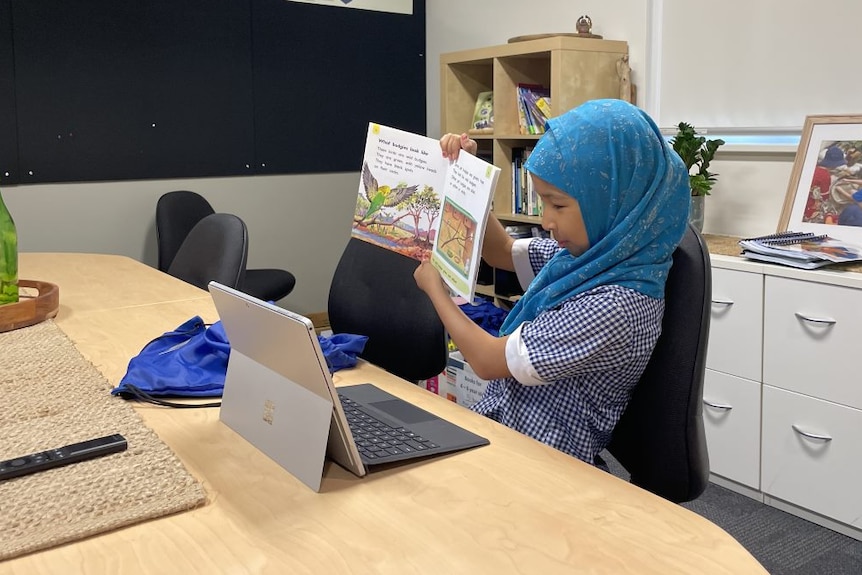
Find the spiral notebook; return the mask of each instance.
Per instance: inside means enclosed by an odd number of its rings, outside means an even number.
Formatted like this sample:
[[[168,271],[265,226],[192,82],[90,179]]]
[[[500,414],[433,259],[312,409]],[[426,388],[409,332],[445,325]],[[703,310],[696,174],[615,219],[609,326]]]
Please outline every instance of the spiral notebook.
[[[744,257],[755,260],[784,265],[805,269],[813,269],[836,263],[862,261],[862,247],[821,234],[788,231],[764,236],[743,239],[739,241]]]

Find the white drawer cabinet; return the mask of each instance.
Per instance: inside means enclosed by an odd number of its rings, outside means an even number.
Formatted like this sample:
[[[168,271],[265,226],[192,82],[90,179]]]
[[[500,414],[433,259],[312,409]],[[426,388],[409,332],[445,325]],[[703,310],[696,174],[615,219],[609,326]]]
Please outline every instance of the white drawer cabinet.
[[[856,359],[862,355],[862,273],[833,270],[802,270],[720,255],[712,256],[713,300],[703,411],[713,481],[861,540],[862,534],[862,363]]]
[[[862,354],[862,291],[853,288],[780,277],[766,277],[764,329],[764,352],[763,383],[862,409],[862,365],[857,360]]]
[[[763,275],[758,267],[752,271],[738,265],[738,257],[722,263],[713,260],[712,273],[712,296],[709,339],[707,352],[704,394],[703,418],[709,454],[711,473],[754,490],[759,490],[760,462],[760,406],[762,362],[763,288]]]
[[[711,472],[756,490],[760,487],[760,447],[761,386],[758,382],[707,369],[703,397],[703,417],[708,447]]]
[[[763,322],[763,275],[758,273],[712,267],[713,276],[710,336],[707,354],[707,368],[756,381],[761,381],[761,366],[762,356],[761,349]]]
[[[862,411],[800,394],[764,385],[763,396],[762,489],[764,494],[775,497],[857,528],[862,528],[862,489],[859,484],[862,473],[862,449],[859,444],[862,437]]]

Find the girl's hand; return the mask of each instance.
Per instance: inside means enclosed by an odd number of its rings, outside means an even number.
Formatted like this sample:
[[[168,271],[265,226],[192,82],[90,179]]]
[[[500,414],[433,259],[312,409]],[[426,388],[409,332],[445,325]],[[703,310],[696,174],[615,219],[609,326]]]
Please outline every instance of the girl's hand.
[[[418,287],[424,292],[430,296],[436,291],[446,289],[438,270],[426,259],[421,262],[414,272],[414,278]]]
[[[473,155],[477,152],[478,146],[476,141],[468,137],[465,132],[459,135],[448,133],[440,138],[441,149],[444,157],[450,160],[456,160],[459,154],[462,149]]]

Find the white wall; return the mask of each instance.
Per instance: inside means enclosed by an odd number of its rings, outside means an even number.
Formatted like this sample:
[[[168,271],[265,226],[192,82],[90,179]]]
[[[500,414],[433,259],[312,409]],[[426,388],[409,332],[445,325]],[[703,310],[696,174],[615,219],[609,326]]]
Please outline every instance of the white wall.
[[[771,233],[776,230],[790,178],[795,153],[724,152],[719,155],[709,168],[719,174],[718,183],[713,189],[711,195],[706,201],[704,233],[745,237]]]
[[[1,193],[17,224],[21,251],[114,253],[130,256],[155,267],[157,260],[154,214],[157,199],[164,192],[180,189],[193,190],[207,197],[217,211],[232,212],[243,218],[249,230],[249,267],[280,267],[290,270],[298,278],[295,290],[282,302],[302,314],[326,311],[328,289],[335,266],[348,239],[359,178],[358,172],[344,174],[277,176],[32,185],[5,187]]]
[[[646,55],[648,3],[641,0],[594,0],[590,1],[544,0],[531,4],[518,0],[427,0],[426,5],[426,41],[428,98],[427,102],[428,136],[439,137],[440,117],[440,81],[439,57],[442,53],[493,45],[506,44],[509,38],[532,34],[561,33],[574,33],[577,19],[582,15],[588,15],[594,24],[591,32],[610,40],[623,40],[629,43],[632,84],[642,84],[646,75]],[[638,90],[640,103],[644,92]]]
[[[859,94],[862,89],[862,78],[842,56],[858,52],[859,23],[862,18],[862,2],[842,0],[725,0],[718,2],[703,2],[688,0],[648,0],[656,8],[656,44],[661,46],[660,65],[653,67],[655,82],[661,86],[658,106],[652,110],[664,123],[673,124],[675,117],[685,117],[693,125],[705,128],[733,128],[800,129],[807,115],[820,114],[844,115],[860,112]],[[696,98],[691,97],[692,86],[704,87]]]

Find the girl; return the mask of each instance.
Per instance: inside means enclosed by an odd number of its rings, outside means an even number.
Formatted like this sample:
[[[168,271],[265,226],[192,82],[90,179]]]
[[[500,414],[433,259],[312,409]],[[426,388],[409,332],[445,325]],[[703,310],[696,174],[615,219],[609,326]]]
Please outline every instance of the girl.
[[[686,228],[690,197],[687,169],[645,112],[621,100],[597,100],[586,103],[548,122],[547,130],[525,164],[544,206],[541,224],[554,238],[513,240],[495,217],[490,216],[483,246],[483,258],[493,267],[514,271],[527,290],[508,315],[496,339],[471,321],[453,302],[437,271],[427,262],[421,262],[414,275],[417,285],[428,295],[449,334],[479,377],[491,380],[482,399],[471,409],[592,464],[608,443],[660,334],[664,305],[664,285],[674,252]],[[454,159],[462,149],[475,154],[477,144],[463,135],[447,134],[440,139],[443,155]]]

